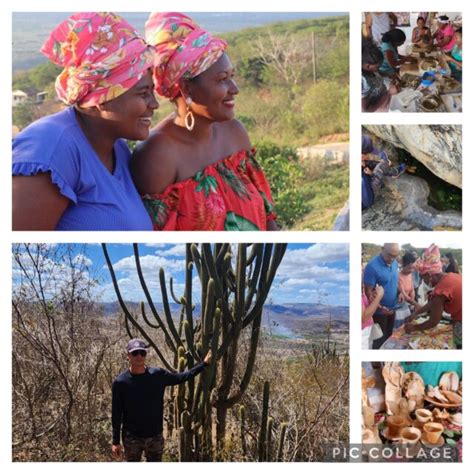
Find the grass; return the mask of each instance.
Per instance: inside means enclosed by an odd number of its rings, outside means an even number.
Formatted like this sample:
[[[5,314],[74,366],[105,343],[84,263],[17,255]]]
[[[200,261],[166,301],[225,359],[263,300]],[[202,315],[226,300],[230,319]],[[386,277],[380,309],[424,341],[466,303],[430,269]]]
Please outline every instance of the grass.
[[[349,176],[348,165],[340,167],[329,167],[322,171],[321,175],[317,178],[309,179],[303,183],[302,188],[306,200],[311,209],[309,213],[305,215],[303,219],[294,226],[291,230],[330,230],[339,212],[349,197]]]

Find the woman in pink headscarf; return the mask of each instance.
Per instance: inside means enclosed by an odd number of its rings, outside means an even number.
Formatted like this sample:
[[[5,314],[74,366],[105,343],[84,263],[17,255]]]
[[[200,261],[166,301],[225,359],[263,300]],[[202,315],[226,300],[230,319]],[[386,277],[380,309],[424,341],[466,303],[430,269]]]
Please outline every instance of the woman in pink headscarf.
[[[428,303],[422,307],[418,309],[410,316],[409,320],[412,321],[420,314],[428,313],[429,318],[426,322],[419,324],[414,324],[410,322],[405,325],[405,332],[410,333],[417,331],[422,331],[430,329],[438,325],[441,320],[444,311],[451,315],[454,342],[457,348],[462,348],[462,275],[454,273],[444,273],[443,270],[439,248],[433,243],[430,247],[425,250],[418,264],[418,271],[426,282],[433,288]]]
[[[435,45],[440,48],[441,51],[445,53],[449,53],[453,48],[456,43],[456,39],[454,36],[454,28],[452,24],[449,20],[449,17],[445,15],[440,15],[437,20],[439,26],[433,36]]]
[[[251,147],[247,132],[234,114],[235,98],[239,91],[234,79],[234,68],[225,50],[227,46],[226,41],[214,37],[194,23],[192,19],[180,13],[152,13],[145,26],[147,41],[156,48],[154,77],[156,90],[159,95],[173,101],[177,111],[163,120],[152,132],[148,140],[138,148],[132,161],[132,173],[137,187],[152,218],[155,230],[277,230],[270,189],[263,172],[255,158],[255,152]]]
[[[36,121],[18,135],[13,144],[13,230],[152,230],[152,224],[129,173],[130,151],[125,141],[120,139],[141,140],[147,138],[153,112],[158,106],[154,93],[152,74],[154,51],[124,19],[112,13],[75,13],[56,28],[42,47],[42,53],[63,69],[56,81],[57,96],[69,107],[59,112]]]

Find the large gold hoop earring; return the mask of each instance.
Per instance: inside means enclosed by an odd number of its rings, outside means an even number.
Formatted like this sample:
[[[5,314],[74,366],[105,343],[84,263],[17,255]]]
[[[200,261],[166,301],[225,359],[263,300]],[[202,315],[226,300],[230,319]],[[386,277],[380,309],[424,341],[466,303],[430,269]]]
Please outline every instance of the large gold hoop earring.
[[[186,97],[187,112],[185,116],[185,125],[188,130],[191,131],[193,130],[195,123],[195,119],[190,107],[192,103],[192,100],[189,96],[187,99]]]

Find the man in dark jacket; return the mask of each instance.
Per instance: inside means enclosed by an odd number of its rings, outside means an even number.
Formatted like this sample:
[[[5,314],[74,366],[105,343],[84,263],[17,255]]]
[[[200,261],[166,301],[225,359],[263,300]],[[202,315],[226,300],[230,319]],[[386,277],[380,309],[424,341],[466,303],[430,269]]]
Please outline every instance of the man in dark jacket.
[[[122,440],[126,461],[140,461],[143,451],[147,461],[161,462],[163,447],[163,405],[164,391],[167,386],[180,384],[201,373],[210,362],[212,355],[210,350],[202,362],[186,372],[172,373],[160,368],[149,367],[145,365],[147,350],[145,342],[139,339],[131,339],[126,347],[131,368],[121,373],[112,383],[112,427],[113,431],[112,450],[114,457],[122,458],[122,447],[120,443],[120,435],[122,431]]]

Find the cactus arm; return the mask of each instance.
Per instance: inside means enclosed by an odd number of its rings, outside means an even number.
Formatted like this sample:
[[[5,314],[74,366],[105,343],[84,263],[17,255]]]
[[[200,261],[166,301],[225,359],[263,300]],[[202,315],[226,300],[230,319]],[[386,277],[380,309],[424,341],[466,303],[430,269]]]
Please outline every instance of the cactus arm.
[[[172,277],[170,277],[169,285],[170,291],[171,296],[173,300],[176,304],[181,304],[181,299],[176,296],[174,292],[174,285],[173,281],[174,281]]]
[[[174,352],[177,350],[162,320],[161,319],[152,299],[145,281],[143,275],[138,248],[138,244],[133,244],[134,255],[137,272],[141,286],[147,300],[147,302],[153,314],[164,334],[166,343],[170,349]]]
[[[252,376],[255,362],[258,345],[261,323],[262,310],[260,314],[254,319],[252,327],[250,346],[247,358],[247,363],[245,371],[237,391],[230,396],[229,397],[227,402],[229,406],[232,406],[239,401],[246,390],[247,389]]]
[[[114,289],[121,308],[125,316],[126,321],[131,322],[132,324],[142,336],[146,341],[155,351],[167,370],[173,372],[174,370],[166,360],[156,345],[150,337],[142,327],[135,320],[129,311],[122,297],[113,266],[109,257],[106,245],[102,243],[102,248],[111,277]],[[131,335],[130,327],[126,325],[127,332]]]
[[[142,317],[146,324],[152,328],[157,329],[161,328],[160,327],[159,325],[155,325],[149,321],[146,315],[145,306],[143,300],[141,303],[140,301],[140,306]]]
[[[256,316],[256,313],[261,310],[270,290],[272,284],[277,271],[286,250],[287,244],[275,244],[275,252],[270,261],[268,269],[264,278],[260,278],[256,301],[252,309],[248,313],[244,321],[243,326],[244,327],[251,323]],[[267,267],[269,259],[268,260],[268,254],[264,256],[263,271]],[[273,244],[267,244],[268,246]]]
[[[250,254],[246,262],[246,266],[248,267],[251,266],[258,254],[259,247],[258,246],[262,244],[253,244],[251,250]]]
[[[272,417],[268,417],[267,425],[266,440],[265,459],[266,463],[272,461],[272,435],[273,425],[274,421]]]
[[[264,385],[263,396],[262,409],[262,413],[258,443],[258,461],[261,462],[265,461],[265,457],[267,434],[268,413],[269,401],[269,395],[270,389],[269,382],[265,381]]]
[[[237,258],[236,286],[235,298],[234,313],[233,321],[243,321],[244,316],[245,302],[246,276],[246,245],[240,243]]]
[[[184,321],[183,324],[186,341],[188,351],[192,357],[195,361],[201,361],[201,359],[197,353],[194,346],[194,342],[192,330],[189,325],[188,321]]]
[[[159,278],[162,297],[163,307],[167,323],[171,334],[175,341],[175,344],[178,346],[181,342],[180,338],[176,329],[175,324],[172,318],[167,292],[164,272],[163,268],[160,268],[159,273]]]
[[[210,244],[202,244],[203,259],[210,276],[215,282],[216,298],[222,300],[222,310],[224,319],[231,321],[231,313],[225,296],[223,287],[221,283],[222,279],[218,274],[213,258],[211,249]]]
[[[277,459],[275,459],[279,462],[281,462],[285,459],[283,459],[283,454],[284,444],[287,428],[287,423],[282,423],[280,427],[279,443],[278,446]]]
[[[192,258],[193,261],[195,265],[199,276],[201,276],[202,268],[202,258],[196,245],[197,244],[191,244],[190,246],[190,250]]]
[[[225,257],[229,250],[230,246],[230,244],[226,243],[224,244],[222,244],[218,250],[218,251],[216,259],[216,266],[219,267],[223,264],[224,260]]]
[[[248,286],[248,290],[245,305],[245,311],[248,311],[250,307],[257,290],[257,285],[259,276],[261,271],[263,260],[263,252],[264,244],[255,244],[252,250],[252,255],[256,255],[254,257],[247,260],[249,267],[255,260],[255,265],[251,276],[249,280]]]

